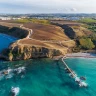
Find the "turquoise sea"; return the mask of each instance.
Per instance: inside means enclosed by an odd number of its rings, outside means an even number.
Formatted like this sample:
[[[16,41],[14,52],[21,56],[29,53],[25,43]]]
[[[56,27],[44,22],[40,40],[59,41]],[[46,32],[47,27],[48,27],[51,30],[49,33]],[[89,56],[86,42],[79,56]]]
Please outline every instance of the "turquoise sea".
[[[86,81],[88,84],[88,88],[81,88],[75,83],[73,79],[72,80],[64,70],[64,67],[62,62],[61,61],[57,62],[49,59],[39,59],[33,60],[21,61],[9,62],[1,61],[0,64],[0,70],[5,69],[9,68],[8,67],[12,68],[21,67],[19,66],[24,66],[26,67],[26,71],[23,78],[21,75],[14,75],[12,78],[6,79],[7,78],[1,79],[0,84],[0,96],[12,96],[9,94],[12,86],[21,88],[19,93],[18,96],[83,96],[81,95],[88,96],[96,96],[96,59],[85,59],[75,58],[73,59],[69,59],[65,60],[66,62],[69,66],[71,68],[80,76],[86,76],[87,80]]]
[[[86,88],[80,88],[69,75],[65,72],[63,63],[60,60],[59,62],[51,60],[47,58],[48,59],[40,59],[21,61],[16,61],[12,62],[4,61],[0,60],[0,73],[2,70],[6,70],[9,68],[13,69],[24,66],[26,67],[26,71],[22,74],[13,74],[15,75],[9,74],[13,76],[7,79],[5,75],[2,79],[1,74],[0,75],[0,96],[12,96],[10,93],[11,87],[19,87],[20,89],[18,96],[83,96],[96,96],[96,59],[80,58],[74,58],[66,59],[65,61],[71,69],[75,71],[79,76],[84,76],[87,78],[86,82],[88,83],[88,87]],[[4,48],[6,48],[11,43],[15,41],[16,39],[12,37],[0,34],[0,51]]]

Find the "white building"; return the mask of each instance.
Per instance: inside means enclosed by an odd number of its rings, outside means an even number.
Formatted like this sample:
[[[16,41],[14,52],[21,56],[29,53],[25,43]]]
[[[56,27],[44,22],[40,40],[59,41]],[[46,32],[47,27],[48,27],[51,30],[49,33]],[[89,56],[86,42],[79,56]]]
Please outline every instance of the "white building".
[[[15,20],[20,19],[22,18],[18,18],[6,17],[0,17],[1,20]]]
[[[13,18],[9,17],[0,17],[1,20],[11,20]]]

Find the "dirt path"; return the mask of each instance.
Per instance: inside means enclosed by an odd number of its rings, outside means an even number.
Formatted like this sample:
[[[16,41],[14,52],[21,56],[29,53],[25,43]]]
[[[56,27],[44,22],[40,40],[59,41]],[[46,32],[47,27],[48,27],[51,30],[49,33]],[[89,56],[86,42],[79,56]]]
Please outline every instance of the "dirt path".
[[[24,40],[30,40],[28,39],[33,40],[34,40],[38,42],[47,43],[59,44],[62,48],[66,48],[65,47],[62,43],[67,42],[73,41],[74,40],[63,41],[65,40],[59,41],[61,40],[52,40],[46,41],[34,39],[32,38],[33,30],[25,27],[22,25],[24,24],[20,25],[20,29],[21,28],[25,30],[28,30],[29,34],[25,37],[27,38],[20,39],[18,40],[13,44],[22,45],[32,45],[30,44],[23,44],[19,41]],[[69,49],[67,48],[66,46],[67,50]]]

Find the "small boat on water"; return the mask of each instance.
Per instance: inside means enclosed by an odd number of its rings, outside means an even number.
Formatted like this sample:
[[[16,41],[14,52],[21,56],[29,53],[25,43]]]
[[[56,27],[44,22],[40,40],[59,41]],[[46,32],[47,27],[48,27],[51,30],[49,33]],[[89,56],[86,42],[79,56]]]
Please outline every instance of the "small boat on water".
[[[12,96],[17,96],[19,94],[20,88],[18,87],[12,87],[11,90]]]

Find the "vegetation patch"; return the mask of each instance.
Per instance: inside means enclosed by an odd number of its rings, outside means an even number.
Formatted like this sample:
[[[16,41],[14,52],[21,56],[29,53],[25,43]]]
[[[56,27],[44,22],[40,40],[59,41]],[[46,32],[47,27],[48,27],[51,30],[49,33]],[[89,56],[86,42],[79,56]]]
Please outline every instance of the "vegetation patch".
[[[86,23],[95,23],[96,21],[96,19],[90,18],[86,18],[79,20],[79,22]]]
[[[86,27],[93,32],[96,32],[96,19],[90,18],[86,18],[79,20],[79,22],[87,24],[85,27]]]
[[[31,22],[34,23],[45,24],[45,25],[50,24],[50,21],[43,19],[31,19],[27,18],[29,19],[26,18],[24,19],[20,19],[15,22],[22,23],[27,23]]]
[[[80,46],[85,49],[89,50],[94,48],[95,46],[91,40],[90,38],[83,38],[79,40]]]

